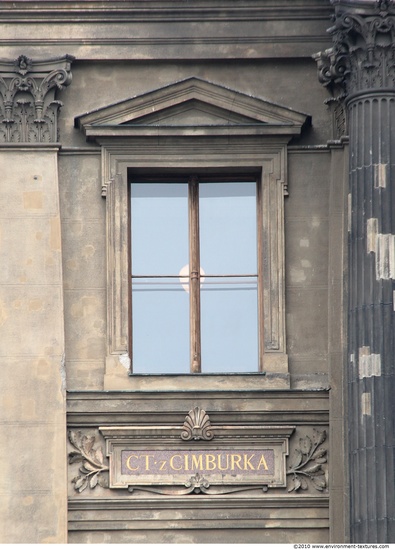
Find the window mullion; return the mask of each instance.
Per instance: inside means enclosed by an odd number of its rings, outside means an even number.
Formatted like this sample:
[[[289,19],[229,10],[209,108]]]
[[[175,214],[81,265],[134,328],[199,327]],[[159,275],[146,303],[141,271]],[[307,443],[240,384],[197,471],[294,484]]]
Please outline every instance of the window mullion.
[[[200,315],[200,257],[199,234],[199,185],[197,177],[194,176],[189,179],[189,256],[190,272],[189,276],[190,280],[190,336],[191,372],[196,373],[201,372],[201,338]]]

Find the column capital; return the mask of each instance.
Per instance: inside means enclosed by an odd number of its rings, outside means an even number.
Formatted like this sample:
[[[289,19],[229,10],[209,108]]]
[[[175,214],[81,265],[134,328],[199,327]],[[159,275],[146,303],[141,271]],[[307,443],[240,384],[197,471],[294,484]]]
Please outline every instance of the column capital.
[[[329,49],[318,53],[313,56],[317,63],[319,80],[325,86],[329,88],[332,94],[349,98],[357,94],[395,88],[395,7],[394,0],[331,0],[336,9],[333,18],[333,26],[327,30],[332,35],[333,46]]]
[[[34,61],[23,54],[15,60],[8,60],[0,59],[0,143],[53,143],[59,141],[57,125],[58,112],[62,103],[55,99],[56,91],[64,88],[70,84],[72,76],[70,69],[74,57],[68,55],[58,58],[39,61]]]

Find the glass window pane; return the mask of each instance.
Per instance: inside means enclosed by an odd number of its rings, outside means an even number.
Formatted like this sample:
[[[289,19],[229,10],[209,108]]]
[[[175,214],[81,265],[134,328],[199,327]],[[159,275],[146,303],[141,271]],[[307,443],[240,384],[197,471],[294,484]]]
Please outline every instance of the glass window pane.
[[[229,278],[206,277],[201,287],[201,326],[202,372],[258,372],[258,318],[257,295],[257,277],[247,278],[243,277]]]
[[[222,182],[220,183],[201,183],[200,188],[200,250],[201,266],[206,274],[257,274],[257,240],[256,217],[256,182]]]
[[[186,183],[131,183],[131,221],[132,243],[132,275],[175,275],[179,273],[180,269],[188,263],[188,187]]]
[[[132,295],[133,373],[190,373],[189,340],[189,294],[182,288],[179,278],[147,279],[132,279]]]

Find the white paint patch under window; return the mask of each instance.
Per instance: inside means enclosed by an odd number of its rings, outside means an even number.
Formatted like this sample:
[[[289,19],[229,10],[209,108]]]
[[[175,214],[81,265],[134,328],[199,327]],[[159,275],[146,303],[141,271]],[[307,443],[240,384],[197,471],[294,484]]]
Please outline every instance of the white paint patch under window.
[[[130,370],[131,362],[130,358],[127,353],[126,353],[119,356],[119,361],[126,370],[128,371]]]
[[[395,235],[391,234],[384,234],[378,233],[378,221],[375,217],[367,220],[367,253],[374,252],[376,256],[375,255],[376,280],[385,279],[395,279]]]
[[[359,349],[359,379],[375,376],[381,376],[381,358],[380,354],[374,354],[370,353],[370,346],[364,346]]]

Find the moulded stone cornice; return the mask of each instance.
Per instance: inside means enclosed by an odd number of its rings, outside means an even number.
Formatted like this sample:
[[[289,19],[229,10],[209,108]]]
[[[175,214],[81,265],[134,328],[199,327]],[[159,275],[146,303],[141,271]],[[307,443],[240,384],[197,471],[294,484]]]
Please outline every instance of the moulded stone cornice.
[[[277,2],[262,2],[262,0],[249,0],[241,3],[233,0],[197,0],[192,3],[175,0],[132,0],[128,2],[117,0],[105,2],[98,0],[83,1],[79,0],[32,0],[3,0],[0,20],[23,20],[30,21],[54,19],[61,21],[73,20],[76,15],[83,21],[103,21],[103,16],[112,22],[126,19],[142,21],[146,20],[155,21],[175,20],[192,21],[203,20],[207,21],[216,20],[254,20],[258,19],[283,20],[285,15],[288,20],[322,19],[328,16],[331,12],[330,6],[320,0],[277,0]]]
[[[257,59],[310,57],[311,52],[330,46],[325,31],[332,8],[327,0],[272,0],[268,1],[256,0],[207,0],[185,1],[176,0],[86,1],[63,0],[1,1],[0,21],[3,25],[0,40],[0,48],[4,53],[0,55],[10,57],[19,55],[20,49],[28,48],[31,55],[40,56],[60,54],[67,51],[77,56],[79,60],[107,60],[118,59],[131,60],[131,50],[133,60],[186,59]]]
[[[330,88],[333,92],[345,97],[361,92],[378,89],[391,88],[395,87],[395,6],[393,0],[364,1],[334,0],[335,7],[334,24],[328,31],[332,36],[333,47],[313,56],[317,62],[319,79],[322,84]]]

